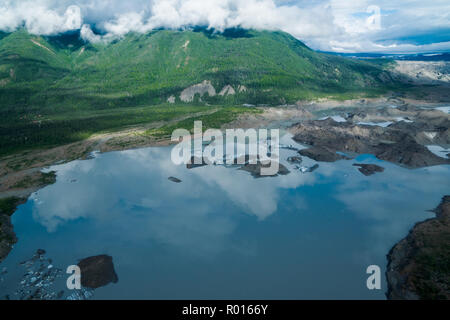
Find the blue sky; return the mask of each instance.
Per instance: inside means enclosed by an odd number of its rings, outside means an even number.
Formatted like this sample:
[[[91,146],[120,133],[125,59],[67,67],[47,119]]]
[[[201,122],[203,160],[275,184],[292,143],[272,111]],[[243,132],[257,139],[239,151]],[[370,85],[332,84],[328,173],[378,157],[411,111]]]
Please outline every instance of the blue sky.
[[[130,31],[147,32],[155,28],[182,28],[194,25],[205,25],[219,30],[229,27],[241,26],[247,28],[281,30],[288,32],[317,50],[344,52],[372,52],[395,53],[436,52],[450,51],[450,0],[421,1],[417,0],[295,0],[100,0],[0,0],[0,30],[12,31],[24,25],[31,33],[47,35],[80,29],[84,38],[88,41],[105,41],[122,36]],[[105,32],[106,36],[100,37],[92,32],[93,26]]]

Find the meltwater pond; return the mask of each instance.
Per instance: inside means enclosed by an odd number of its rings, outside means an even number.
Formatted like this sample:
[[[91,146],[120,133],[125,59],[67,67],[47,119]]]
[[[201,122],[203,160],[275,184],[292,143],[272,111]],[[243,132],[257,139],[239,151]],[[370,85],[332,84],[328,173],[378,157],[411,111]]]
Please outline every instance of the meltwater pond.
[[[286,148],[281,151],[281,162],[291,171],[289,175],[254,179],[250,174],[235,167],[206,166],[189,170],[184,166],[175,166],[170,160],[171,146],[101,154],[92,160],[76,161],[50,168],[57,171],[57,182],[35,193],[26,204],[19,207],[12,219],[19,240],[8,257],[0,266],[7,270],[0,285],[0,297],[20,298],[14,293],[20,288],[25,269],[21,262],[28,259],[39,249],[45,249],[53,267],[63,269],[62,276],[54,281],[55,292],[64,290],[63,299],[72,294],[65,286],[65,269],[84,258],[104,254],[112,257],[119,281],[93,291],[91,299],[385,299],[386,284],[384,274],[387,262],[386,255],[392,246],[406,235],[415,223],[434,216],[428,210],[435,208],[450,189],[450,165],[410,170],[363,155],[354,160],[324,163],[314,172],[303,173],[287,162],[287,158],[297,153]],[[370,265],[379,265],[383,273],[382,290],[368,290],[366,269]],[[375,163],[385,168],[385,172],[366,177],[353,165],[357,163]],[[288,136],[284,136],[282,143],[296,145]],[[310,166],[316,163],[304,157],[303,165]],[[180,179],[181,183],[170,182],[169,177]]]

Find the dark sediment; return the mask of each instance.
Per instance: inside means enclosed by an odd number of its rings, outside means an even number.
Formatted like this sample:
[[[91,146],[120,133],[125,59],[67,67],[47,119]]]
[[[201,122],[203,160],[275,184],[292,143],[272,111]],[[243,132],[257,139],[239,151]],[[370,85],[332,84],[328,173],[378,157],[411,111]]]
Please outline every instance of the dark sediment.
[[[118,283],[118,277],[114,269],[113,261],[112,256],[104,255],[97,256],[86,258],[77,263],[81,270],[81,282],[82,286],[87,288],[94,289],[105,286],[111,283]]]
[[[9,216],[0,214],[0,262],[7,256],[12,249],[13,245],[17,242],[17,239],[13,229],[13,225],[11,223],[11,219]]]
[[[206,166],[209,164],[205,161],[203,157],[191,157],[190,161],[186,165],[187,169],[192,169],[201,167]]]
[[[388,290],[387,295],[388,299],[450,299],[450,196],[445,196],[436,210],[436,218],[431,219],[417,224],[410,232],[407,237],[395,245],[388,254],[388,264],[386,273],[388,284]]]
[[[301,164],[303,160],[301,157],[293,156],[287,158],[287,161],[292,164]]]
[[[317,161],[326,162],[333,162],[344,159],[348,159],[348,158],[342,155],[336,153],[336,150],[332,150],[326,147],[318,146],[317,147],[313,147],[306,149],[300,150],[299,153],[303,156],[304,156],[308,157]]]
[[[359,167],[359,171],[366,176],[370,176],[376,173],[384,172],[384,168],[377,165],[371,164],[353,164],[353,166]]]
[[[256,164],[247,164],[239,168],[239,170],[242,170],[250,173],[253,177],[257,178],[272,177],[280,175],[287,175],[291,172],[283,165],[278,163],[279,167],[278,172],[272,175],[262,175],[261,173],[261,169],[264,168],[269,168],[271,164],[265,165],[258,161],[258,163]]]
[[[9,198],[0,199],[0,263],[7,256],[12,249],[13,245],[17,242],[17,239],[13,229],[13,226],[11,222],[11,216],[19,205],[25,203],[26,199],[14,197]]]
[[[415,138],[419,135],[415,129],[415,125],[403,122],[396,127],[386,127],[357,125],[350,123],[339,123],[329,119],[324,121],[309,121],[298,124],[291,128],[294,134],[294,140],[303,144],[310,145],[309,149],[300,150],[300,153],[317,161],[335,161],[345,158],[345,157],[335,153],[340,152],[362,154],[373,154],[379,159],[402,165],[411,168],[418,168],[437,165],[450,164],[450,160],[437,156],[431,152],[423,145],[419,143],[421,139]],[[450,144],[450,138],[444,133],[448,130],[441,127],[433,127],[429,123],[427,128],[434,131],[440,130],[439,138]],[[437,126],[443,125],[439,120]]]
[[[180,183],[183,181],[175,177],[170,177],[167,179],[175,183]]]
[[[0,199],[0,264],[12,250],[14,244],[18,241],[14,232],[11,222],[11,216],[16,210],[18,206],[25,203],[29,195],[25,196],[22,193],[19,197],[15,196],[3,198]],[[8,187],[12,189],[16,188],[20,189],[24,188],[27,189],[36,189],[41,188],[47,185],[55,183],[56,179],[56,173],[53,171],[47,173],[43,172],[33,173],[18,181],[16,181]]]

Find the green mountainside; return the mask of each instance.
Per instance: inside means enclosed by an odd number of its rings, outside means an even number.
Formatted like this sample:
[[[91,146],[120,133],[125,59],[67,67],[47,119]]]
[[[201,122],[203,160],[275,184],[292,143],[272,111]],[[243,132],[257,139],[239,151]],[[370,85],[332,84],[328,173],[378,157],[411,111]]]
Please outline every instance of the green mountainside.
[[[360,61],[315,52],[293,37],[283,32],[229,30],[219,34],[200,29],[191,31],[175,31],[161,30],[143,34],[130,34],[121,39],[109,43],[95,44],[84,43],[77,34],[68,34],[54,37],[40,37],[28,34],[25,30],[0,34],[0,142],[1,154],[36,145],[53,145],[77,140],[95,132],[148,121],[159,112],[156,108],[179,108],[185,105],[198,106],[235,106],[245,104],[262,104],[279,105],[319,97],[348,98],[381,94],[395,85],[380,63]],[[187,103],[179,98],[182,90],[200,83],[207,84],[214,89],[216,94],[192,94],[194,98]],[[225,86],[232,86],[223,96],[219,94]],[[184,109],[177,109],[176,114],[182,113]]]

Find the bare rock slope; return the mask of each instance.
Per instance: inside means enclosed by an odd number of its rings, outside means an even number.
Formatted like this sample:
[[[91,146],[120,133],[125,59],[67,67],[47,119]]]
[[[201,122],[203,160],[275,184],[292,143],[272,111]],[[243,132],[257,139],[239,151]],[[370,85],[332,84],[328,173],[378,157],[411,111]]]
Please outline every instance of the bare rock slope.
[[[402,240],[394,246],[388,255],[388,265],[386,274],[389,288],[387,295],[388,299],[450,299],[450,196],[445,196],[436,210],[436,218],[417,224],[410,232],[406,238]]]
[[[437,165],[450,164],[450,160],[433,154],[425,145],[436,144],[447,146],[450,144],[450,117],[442,112],[415,109],[406,113],[415,121],[403,121],[393,122],[386,127],[362,124],[358,120],[369,117],[365,114],[347,114],[346,122],[337,122],[332,119],[305,121],[294,125],[291,129],[295,141],[309,146],[309,148],[301,151],[301,154],[318,161],[336,161],[346,157],[335,152],[341,152],[347,154],[372,154],[380,159],[411,168],[418,168]],[[377,116],[383,116],[383,110],[377,110]]]
[[[396,66],[394,70],[394,76],[401,77],[405,80],[419,84],[429,84],[450,83],[450,63],[447,61],[435,61],[431,62],[427,61],[396,61]]]

